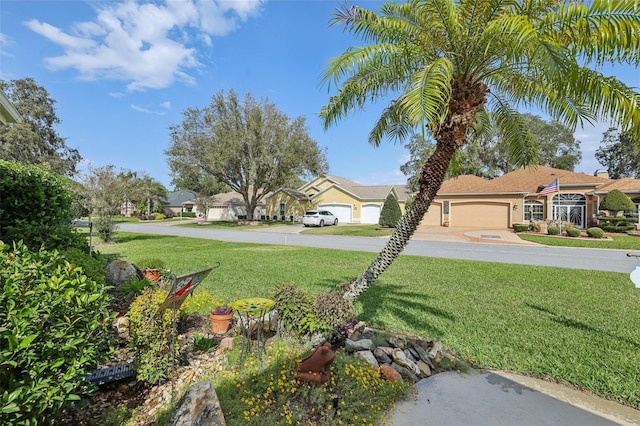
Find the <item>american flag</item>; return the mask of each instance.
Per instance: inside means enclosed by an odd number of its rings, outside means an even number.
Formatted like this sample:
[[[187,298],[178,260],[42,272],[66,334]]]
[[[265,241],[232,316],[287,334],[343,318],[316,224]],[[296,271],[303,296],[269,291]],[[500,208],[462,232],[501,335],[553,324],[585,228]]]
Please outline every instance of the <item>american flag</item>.
[[[537,194],[537,198],[539,198],[542,196],[559,192],[559,185],[558,178],[544,188]]]

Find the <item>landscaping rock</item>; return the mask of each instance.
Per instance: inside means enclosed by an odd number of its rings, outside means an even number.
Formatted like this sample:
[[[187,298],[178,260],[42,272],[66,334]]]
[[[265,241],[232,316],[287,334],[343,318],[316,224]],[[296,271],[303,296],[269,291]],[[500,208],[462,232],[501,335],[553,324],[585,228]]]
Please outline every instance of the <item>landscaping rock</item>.
[[[402,381],[403,379],[399,372],[398,372],[389,364],[384,364],[380,366],[380,370],[381,374],[386,380],[391,381]]]
[[[389,343],[395,348],[406,348],[407,346],[407,340],[405,336],[399,335],[394,335],[396,336],[391,336],[388,340]]]
[[[419,380],[418,376],[412,373],[410,370],[395,363],[392,363],[391,366],[394,370],[400,374],[403,379],[404,380],[409,382],[414,383],[418,382]]]
[[[394,363],[409,370],[413,374],[417,376],[420,374],[420,370],[416,364],[408,358],[406,356],[405,352],[399,348],[395,348],[393,354]]]
[[[108,285],[114,286],[118,286],[124,282],[133,278],[137,276],[137,272],[134,266],[127,262],[123,260],[115,260],[107,265],[105,269],[107,273],[105,280]]]
[[[366,362],[372,366],[378,368],[379,364],[376,358],[373,353],[367,350],[362,350],[364,351],[359,351],[354,353],[355,357],[365,361]]]
[[[373,354],[377,361],[381,364],[391,364],[392,360],[392,359],[381,347],[377,347],[379,348],[374,349]]]
[[[204,381],[197,384],[190,388],[184,396],[179,401],[174,411],[168,424],[170,426],[225,426],[226,424],[215,389],[210,381]]]
[[[429,365],[423,361],[419,359],[416,363],[420,371],[420,377],[423,378],[431,376],[432,372],[432,371]]]
[[[442,355],[442,349],[443,349],[442,345],[440,341],[434,341],[431,349],[428,354],[429,359],[438,363]]]
[[[371,351],[375,349],[375,347],[370,339],[363,339],[355,341],[350,339],[345,339],[345,350],[348,352],[354,352],[366,350]]]

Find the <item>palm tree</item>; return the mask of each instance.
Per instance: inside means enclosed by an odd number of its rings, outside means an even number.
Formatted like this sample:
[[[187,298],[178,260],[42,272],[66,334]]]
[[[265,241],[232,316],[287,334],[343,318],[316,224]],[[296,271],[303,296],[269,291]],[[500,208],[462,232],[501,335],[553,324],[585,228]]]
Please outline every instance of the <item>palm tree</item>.
[[[410,207],[398,223],[387,244],[366,271],[349,287],[344,297],[352,301],[365,290],[392,264],[406,245],[438,192],[454,154],[467,142],[468,138],[491,114],[510,149],[510,161],[521,166],[530,164],[535,157],[532,148],[534,143],[516,107],[537,108],[572,129],[586,121],[606,118],[615,120],[622,127],[640,135],[640,96],[615,78],[605,76],[596,69],[606,63],[639,63],[640,59],[640,17],[637,0],[595,0],[588,5],[581,2],[559,2],[555,0],[413,0],[403,4],[385,3],[377,13],[363,8],[345,6],[338,8],[332,23],[342,25],[369,45],[349,49],[329,63],[323,80],[330,90],[334,84],[338,89],[320,113],[325,129],[369,101],[391,100],[369,134],[369,142],[377,147],[385,137],[407,138],[417,127],[436,141],[436,150],[423,166],[419,175],[419,189]]]

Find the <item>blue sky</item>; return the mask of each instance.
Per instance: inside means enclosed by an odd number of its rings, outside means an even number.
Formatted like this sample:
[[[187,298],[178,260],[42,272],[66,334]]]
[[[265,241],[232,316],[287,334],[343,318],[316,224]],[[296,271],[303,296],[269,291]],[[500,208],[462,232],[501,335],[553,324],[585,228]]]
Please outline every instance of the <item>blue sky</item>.
[[[328,60],[360,42],[337,27],[329,27],[329,20],[339,2],[332,0],[251,0],[112,1],[2,0],[0,7],[0,78],[7,80],[32,77],[56,100],[56,112],[62,122],[57,129],[71,147],[78,148],[86,163],[97,167],[112,164],[119,168],[148,173],[171,189],[171,178],[164,151],[170,145],[168,126],[180,123],[185,108],[207,106],[212,95],[222,90],[234,89],[240,96],[249,91],[255,98],[267,98],[291,118],[305,115],[311,137],[327,149],[331,174],[369,185],[403,183],[407,180],[398,168],[407,160],[408,152],[402,145],[387,141],[377,149],[367,143],[368,133],[384,105],[373,105],[344,119],[325,133],[316,115],[331,95],[320,83],[320,77]],[[583,161],[575,170],[590,174],[601,167],[593,157],[608,123],[576,130],[575,137],[582,142]],[[637,68],[619,67],[606,70],[631,86],[640,87],[640,74]],[[369,9],[377,9],[380,1],[353,1]]]

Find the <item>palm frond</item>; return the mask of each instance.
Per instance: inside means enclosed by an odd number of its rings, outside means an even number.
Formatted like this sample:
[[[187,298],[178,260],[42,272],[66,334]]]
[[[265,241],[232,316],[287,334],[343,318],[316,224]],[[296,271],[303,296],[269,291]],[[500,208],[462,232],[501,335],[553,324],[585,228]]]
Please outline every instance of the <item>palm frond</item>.
[[[376,122],[369,135],[369,143],[378,148],[383,138],[387,137],[399,141],[403,141],[413,134],[415,128],[415,124],[411,122],[403,109],[400,101],[396,99],[382,112],[381,116]]]
[[[638,63],[640,59],[640,3],[636,0],[593,0],[590,5],[582,2],[572,2],[560,5],[557,11],[549,13],[542,19],[540,28],[546,37],[570,49],[573,55],[582,55],[586,62],[594,62],[598,65],[608,62],[615,62]]]
[[[446,112],[452,89],[451,83],[453,78],[453,67],[451,62],[446,58],[439,58],[425,66],[412,76],[409,89],[403,97],[402,106],[408,116],[410,121],[417,124],[424,120],[429,126],[437,126],[441,124],[446,115]]]
[[[514,109],[506,99],[493,95],[491,103],[492,110],[491,115],[495,124],[499,132],[502,137],[509,154],[509,163],[517,167],[521,167],[538,163],[538,153],[536,147],[536,141],[526,127],[525,121],[518,111]]]

